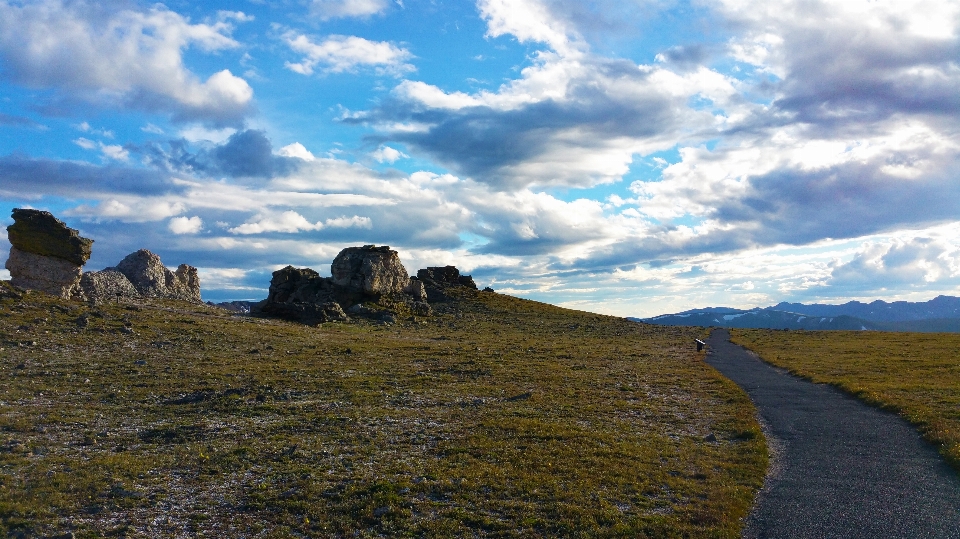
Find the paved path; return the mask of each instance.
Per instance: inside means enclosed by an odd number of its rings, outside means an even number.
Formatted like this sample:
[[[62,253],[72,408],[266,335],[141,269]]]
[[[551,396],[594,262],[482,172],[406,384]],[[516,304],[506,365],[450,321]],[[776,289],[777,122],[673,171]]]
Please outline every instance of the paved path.
[[[943,462],[933,447],[923,441],[915,430],[897,416],[868,406],[828,386],[804,381],[759,360],[755,354],[729,342],[727,330],[714,330],[708,341],[707,362],[747,391],[759,412],[767,440],[775,454],[768,477],[745,527],[744,538],[960,538],[960,476]]]

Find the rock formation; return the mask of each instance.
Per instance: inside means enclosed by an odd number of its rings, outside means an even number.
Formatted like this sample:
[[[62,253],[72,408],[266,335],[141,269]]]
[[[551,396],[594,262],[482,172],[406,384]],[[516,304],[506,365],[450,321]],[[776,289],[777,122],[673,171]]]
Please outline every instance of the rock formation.
[[[288,266],[273,273],[268,298],[255,307],[253,313],[276,316],[311,324],[346,319],[343,306],[353,315],[385,320],[384,315],[389,311],[399,309],[422,315],[429,314],[430,308],[425,302],[426,293],[422,283],[409,277],[396,252],[385,246],[362,246],[343,249],[335,259],[331,267],[332,277],[322,277],[313,269]],[[364,302],[378,304],[377,308],[363,307]]]
[[[370,295],[389,295],[402,293],[409,283],[409,275],[401,263],[397,252],[392,250],[387,246],[378,247],[371,245],[366,245],[362,247],[351,247],[342,250],[334,260],[331,267],[332,278],[334,283],[342,287],[356,289]]]
[[[182,263],[173,273],[163,265],[159,256],[145,249],[141,249],[127,256],[114,268],[108,268],[104,271],[116,270],[126,277],[141,296],[183,300],[197,303],[201,302],[199,278],[196,268]]]
[[[46,211],[17,208],[11,213],[15,223],[7,227],[8,238],[12,246],[5,266],[10,271],[12,284],[18,287],[43,291],[63,298],[80,297],[81,291],[79,285],[83,265],[90,257],[93,240],[79,236],[78,231],[69,227]]]
[[[8,237],[12,246],[6,265],[11,274],[11,283],[18,287],[43,291],[63,298],[86,299],[93,301],[104,301],[122,298],[153,297],[201,302],[199,276],[196,268],[182,263],[174,273],[167,269],[156,255],[147,250],[142,249],[125,257],[116,267],[94,272],[82,273],[82,267],[90,257],[93,240],[80,237],[77,230],[71,229],[48,212],[29,209],[13,209],[14,224],[8,227]]]
[[[471,275],[461,275],[458,269],[454,266],[446,266],[442,267],[429,267],[418,271],[417,278],[422,281],[430,285],[440,288],[445,288],[449,286],[462,286],[476,290],[477,287]]]
[[[201,302],[199,277],[196,268],[182,263],[174,273],[164,266],[159,256],[145,249],[141,249],[127,256],[115,267],[107,268],[101,271],[84,273],[80,285],[86,297],[94,301],[106,301],[123,298],[145,297],[182,300],[197,303]]]
[[[408,283],[403,292],[416,301],[423,302],[427,302],[427,293],[425,288],[423,282],[416,278],[410,278]]]
[[[454,266],[445,266],[443,267],[429,267],[418,271],[417,275],[417,279],[423,283],[428,300],[431,303],[448,301],[450,299],[445,292],[449,289],[454,288],[465,288],[473,290],[478,289],[471,275],[461,275],[458,269]]]
[[[81,276],[80,284],[84,297],[92,301],[108,301],[118,299],[128,299],[141,297],[139,293],[127,277],[114,269],[106,269],[101,271],[86,272]]]

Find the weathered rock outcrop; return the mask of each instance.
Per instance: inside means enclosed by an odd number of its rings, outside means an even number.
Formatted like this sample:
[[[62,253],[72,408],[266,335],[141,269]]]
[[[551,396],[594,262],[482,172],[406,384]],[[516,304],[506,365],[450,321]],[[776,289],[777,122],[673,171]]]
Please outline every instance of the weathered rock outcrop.
[[[154,297],[201,302],[199,276],[196,268],[182,263],[173,273],[164,266],[157,255],[142,249],[125,257],[116,267],[94,272],[82,273],[82,267],[90,257],[93,240],[79,236],[78,231],[67,226],[48,212],[29,209],[14,209],[12,215],[15,222],[6,229],[12,246],[6,265],[11,274],[11,281],[14,286],[43,291],[64,298],[87,299],[94,301],[103,301],[121,298]]]
[[[454,266],[445,266],[443,267],[429,267],[418,271],[417,278],[429,285],[441,288],[445,288],[449,286],[462,286],[476,290],[477,287],[471,275],[461,275],[458,269]]]
[[[332,278],[334,283],[342,287],[360,290],[365,294],[376,295],[389,295],[402,293],[409,283],[409,275],[402,264],[396,251],[390,250],[389,246],[382,246],[366,245],[362,247],[351,247],[342,250],[334,260],[331,267]]]
[[[352,247],[341,250],[331,266],[332,277],[322,277],[313,269],[288,266],[274,272],[267,299],[253,309],[252,313],[276,316],[311,324],[346,319],[343,306],[353,315],[384,320],[384,313],[398,309],[424,315],[430,313],[429,305],[424,302],[426,294],[422,283],[409,277],[396,252],[385,246],[379,247],[369,245],[361,247]],[[378,304],[376,309],[360,306],[364,302]]]
[[[424,269],[420,269],[417,274],[417,279],[423,283],[428,300],[432,303],[448,301],[450,299],[446,292],[452,288],[465,288],[473,290],[478,289],[471,275],[461,275],[458,269],[454,266],[445,266],[443,267],[429,267]]]
[[[141,249],[127,256],[114,268],[106,268],[104,272],[115,271],[124,275],[130,282],[139,295],[146,297],[151,297],[182,300],[201,303],[199,275],[196,268],[182,263],[173,273],[163,265],[159,256],[145,249]]]
[[[81,293],[79,285],[83,264],[89,259],[93,240],[79,236],[78,231],[71,228],[48,212],[38,210],[17,208],[11,213],[15,223],[7,227],[8,238],[12,246],[5,267],[10,271],[12,284],[17,287],[42,291],[64,298],[79,297]]]
[[[86,298],[93,301],[107,301],[116,299],[145,297],[182,300],[197,303],[201,302],[199,277],[196,268],[182,263],[173,273],[164,266],[159,256],[144,248],[127,256],[115,267],[111,267],[100,271],[84,273],[80,281],[80,286]]]
[[[418,302],[427,302],[427,293],[425,288],[423,282],[416,278],[410,278],[408,283],[403,292]]]

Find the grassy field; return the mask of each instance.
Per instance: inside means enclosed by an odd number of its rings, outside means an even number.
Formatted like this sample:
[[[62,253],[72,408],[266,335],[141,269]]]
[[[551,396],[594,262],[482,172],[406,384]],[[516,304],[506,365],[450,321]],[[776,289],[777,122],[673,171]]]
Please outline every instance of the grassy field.
[[[734,341],[756,352],[767,361],[816,382],[831,384],[873,405],[897,412],[917,427],[925,438],[939,447],[941,454],[960,472],[960,335],[954,334],[831,331],[827,332],[758,330],[733,329],[731,333]]]
[[[647,326],[490,293],[465,293],[458,302],[436,308],[443,314],[391,326],[362,321],[311,327],[281,321],[234,316],[220,309],[175,302],[100,305],[64,302],[36,293],[19,294],[2,285],[0,305],[0,533],[11,536],[50,536],[72,531],[75,536],[252,537],[557,537],[736,537],[767,467],[766,447],[747,396],[703,363],[691,346],[700,329]]]

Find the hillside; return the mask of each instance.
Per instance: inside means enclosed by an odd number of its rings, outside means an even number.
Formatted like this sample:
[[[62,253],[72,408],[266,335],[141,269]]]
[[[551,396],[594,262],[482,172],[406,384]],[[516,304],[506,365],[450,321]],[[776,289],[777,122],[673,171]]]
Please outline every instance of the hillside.
[[[95,305],[16,290],[0,282],[0,533],[10,536],[243,536],[414,536],[418,537],[693,536],[735,537],[765,474],[767,450],[746,394],[703,363],[691,346],[702,330],[652,326],[466,289],[433,306],[434,316],[405,318],[393,324],[360,319],[311,325],[237,315],[222,309],[172,300],[146,299]]]

